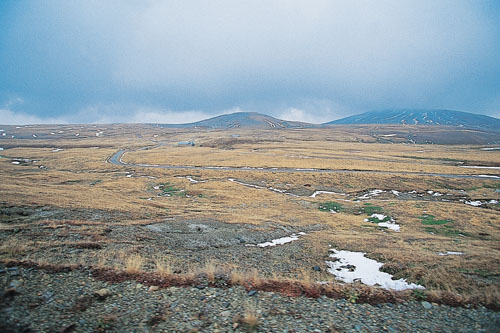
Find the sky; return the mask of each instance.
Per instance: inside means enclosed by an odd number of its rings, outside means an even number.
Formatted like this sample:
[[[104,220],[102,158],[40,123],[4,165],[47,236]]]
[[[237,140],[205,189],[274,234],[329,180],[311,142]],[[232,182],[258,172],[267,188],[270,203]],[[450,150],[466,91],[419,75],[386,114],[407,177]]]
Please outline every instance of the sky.
[[[398,108],[417,108],[452,109],[500,117],[500,1],[474,0],[302,0],[243,0],[181,1],[1,0],[0,5],[0,124],[145,122],[176,123],[190,122],[225,113],[241,111],[260,112],[284,119],[320,123],[371,110]]]

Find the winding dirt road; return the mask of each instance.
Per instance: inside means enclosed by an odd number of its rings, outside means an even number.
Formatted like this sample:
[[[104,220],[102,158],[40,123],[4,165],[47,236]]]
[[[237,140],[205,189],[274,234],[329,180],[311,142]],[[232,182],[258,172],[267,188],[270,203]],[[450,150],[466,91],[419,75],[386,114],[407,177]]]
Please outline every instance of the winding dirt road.
[[[180,170],[212,170],[235,171],[269,172],[290,173],[302,173],[306,172],[313,173],[344,173],[367,174],[371,173],[382,174],[405,175],[411,175],[448,178],[461,179],[481,179],[500,180],[500,176],[490,175],[468,175],[452,174],[434,173],[412,172],[392,171],[370,170],[358,170],[336,169],[295,168],[273,168],[251,167],[239,167],[217,166],[195,166],[173,165],[162,165],[140,164],[126,163],[122,161],[122,156],[128,151],[122,148],[106,160],[111,164],[123,166],[141,167]]]

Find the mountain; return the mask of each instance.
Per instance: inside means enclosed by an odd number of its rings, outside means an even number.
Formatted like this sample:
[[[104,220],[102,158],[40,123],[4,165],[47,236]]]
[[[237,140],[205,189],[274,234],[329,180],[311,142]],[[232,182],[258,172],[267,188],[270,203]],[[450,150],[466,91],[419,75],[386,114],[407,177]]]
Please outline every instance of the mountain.
[[[263,129],[280,128],[303,128],[314,127],[314,125],[306,123],[291,121],[287,121],[275,118],[264,114],[253,112],[237,112],[230,114],[226,114],[203,120],[196,122],[184,124],[162,124],[161,127],[179,127],[184,128],[191,127],[213,129],[249,128]]]
[[[483,115],[451,110],[419,109],[392,109],[394,110],[371,111],[329,122],[323,125],[338,124],[381,124],[438,125],[457,126],[461,127],[500,132],[500,119]]]

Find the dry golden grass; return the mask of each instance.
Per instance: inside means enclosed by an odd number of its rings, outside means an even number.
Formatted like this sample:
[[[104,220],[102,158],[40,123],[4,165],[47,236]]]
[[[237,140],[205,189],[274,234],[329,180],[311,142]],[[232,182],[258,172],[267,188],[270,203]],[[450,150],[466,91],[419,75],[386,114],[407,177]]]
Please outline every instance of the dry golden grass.
[[[124,263],[124,268],[127,273],[136,273],[140,272],[143,266],[144,262],[144,258],[139,255],[135,254],[129,256],[125,258]]]
[[[16,255],[20,255],[24,253],[29,249],[29,245],[25,242],[18,239],[9,239],[4,242],[4,243],[0,245],[0,253],[6,254],[10,256]]]
[[[256,166],[434,172],[461,174],[500,174],[498,169],[466,169],[455,166],[459,160],[483,165],[500,164],[499,151],[484,151],[475,146],[378,144],[374,137],[357,129],[350,133],[347,129],[262,131],[194,131],[161,129],[144,126],[112,126],[105,128],[86,126],[77,140],[73,131],[64,126],[65,133],[72,136],[53,140],[27,140],[1,140],[19,147],[3,150],[1,155],[38,160],[27,166],[12,165],[9,158],[0,158],[0,198],[5,206],[45,206],[76,210],[101,210],[113,216],[106,220],[93,220],[78,216],[78,211],[61,219],[43,219],[36,221],[14,220],[0,225],[1,256],[103,267],[112,267],[134,272],[151,269],[162,275],[172,275],[174,266],[193,275],[204,273],[212,282],[217,272],[228,272],[231,283],[261,285],[263,276],[255,267],[240,267],[204,260],[205,266],[186,269],[191,263],[184,257],[175,259],[175,250],[166,258],[160,250],[147,246],[149,234],[123,240],[115,233],[107,231],[108,227],[137,227],[170,219],[195,219],[266,226],[272,223],[299,229],[316,223],[322,229],[301,238],[303,262],[294,262],[293,270],[270,272],[274,280],[296,279],[301,285],[314,287],[315,281],[334,281],[333,277],[324,271],[317,274],[310,271],[312,265],[324,265],[330,244],[334,248],[366,252],[368,257],[381,261],[395,277],[426,285],[433,292],[451,292],[488,301],[499,300],[500,219],[498,210],[471,207],[459,202],[424,201],[416,199],[372,198],[368,203],[380,207],[401,225],[401,233],[386,232],[362,220],[367,216],[354,214],[364,203],[342,201],[344,196],[320,195],[315,198],[307,197],[316,189],[327,189],[347,193],[377,189],[397,190],[402,192],[431,190],[460,195],[462,189],[473,199],[500,199],[498,179],[447,179],[414,175],[289,173],[209,170],[171,170],[113,165],[104,161],[119,149],[128,148],[123,160],[152,164]],[[455,233],[431,234],[419,217],[424,214],[454,221],[448,225]],[[238,178],[245,182],[292,191],[303,191],[302,197],[293,197],[263,189],[256,189],[230,182],[227,178]],[[159,183],[169,183],[186,195],[165,197],[152,188]],[[332,214],[318,210],[318,203],[327,201],[339,202],[346,208],[343,213]],[[68,250],[94,243],[102,245],[103,249],[86,249],[80,254],[70,254]],[[191,139],[206,146],[176,147],[176,141]],[[151,140],[166,141],[166,146],[137,151],[141,147],[158,145]],[[437,252],[460,251],[466,255],[440,257]],[[189,175],[207,182],[193,183],[183,177]],[[241,134],[240,142],[229,138],[231,133]],[[156,258],[150,267],[145,261],[146,257]],[[78,234],[81,240],[68,240],[71,234]],[[103,137],[94,137],[97,130],[105,131]],[[54,152],[52,147],[62,147],[62,151]],[[48,170],[38,169],[40,165],[48,166]],[[53,131],[52,127],[46,126],[42,130]]]
[[[213,259],[209,259],[205,264],[203,268],[203,272],[206,274],[208,281],[213,282],[215,281],[215,277],[218,270],[217,265],[217,264]]]
[[[173,266],[172,259],[164,256],[160,256],[154,259],[154,260],[156,271],[161,276],[169,276],[173,274]]]
[[[260,319],[258,314],[256,308],[255,304],[251,303],[246,303],[244,306],[244,312],[241,320],[242,322],[248,330],[248,331],[252,332],[256,330],[260,322]]]

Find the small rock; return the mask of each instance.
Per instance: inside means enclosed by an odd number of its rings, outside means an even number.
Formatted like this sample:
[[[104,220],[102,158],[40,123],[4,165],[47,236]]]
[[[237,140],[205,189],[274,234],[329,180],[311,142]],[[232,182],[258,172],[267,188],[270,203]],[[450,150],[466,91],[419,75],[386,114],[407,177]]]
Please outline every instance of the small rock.
[[[429,310],[433,307],[432,306],[429,302],[425,301],[422,301],[421,303],[424,308],[428,310]]]
[[[224,311],[219,314],[224,317],[229,317],[231,314],[232,313],[228,310]]]
[[[198,289],[203,290],[201,289],[205,289],[205,286],[201,285],[196,285],[195,287]]]
[[[312,269],[313,271],[320,272],[321,271],[321,267],[317,266],[313,266]]]
[[[105,288],[103,288],[101,289],[96,291],[95,294],[96,295],[100,298],[98,299],[104,299],[112,295],[112,293],[109,289]]]
[[[9,287],[9,288],[13,288],[15,289],[19,287],[23,284],[22,281],[16,280],[14,280],[10,282]]]
[[[247,294],[247,296],[253,296],[257,294],[257,291],[255,290],[250,290]]]
[[[150,292],[158,291],[159,289],[159,287],[157,286],[150,286],[149,289]]]
[[[136,288],[139,289],[143,287],[143,285],[139,283],[139,284],[136,285]]]

